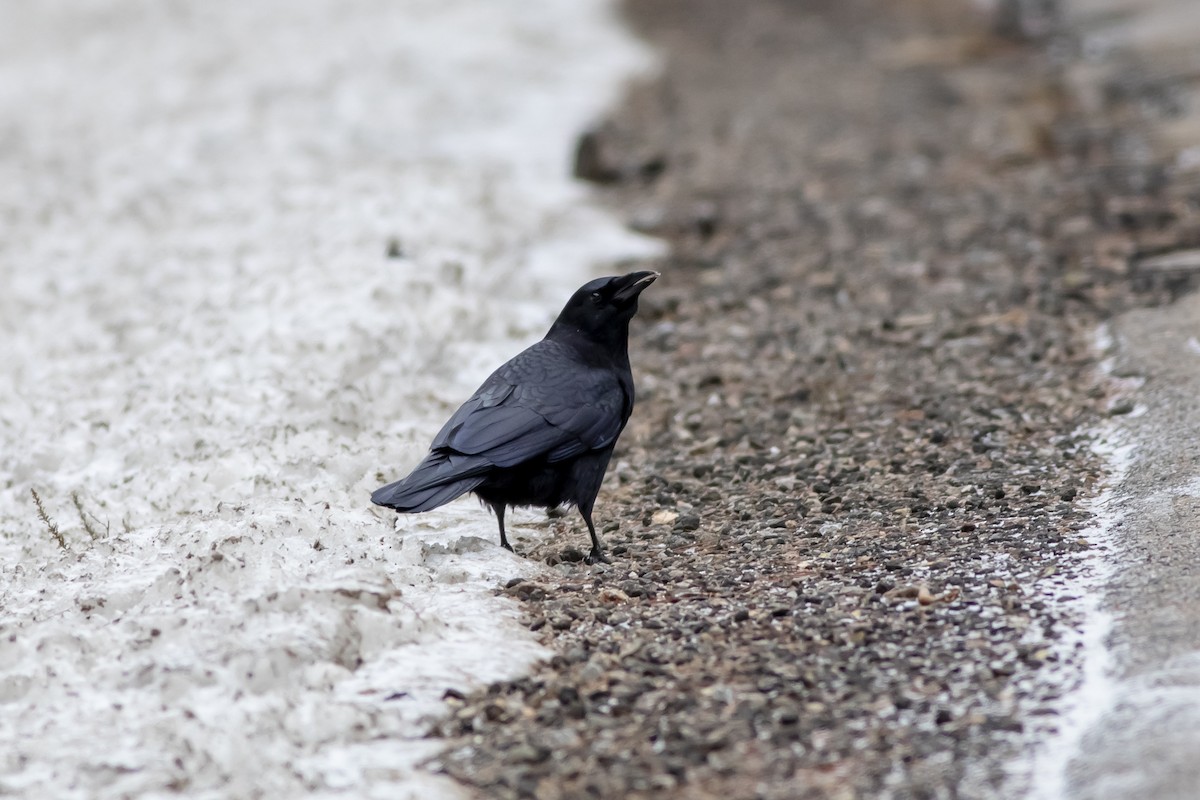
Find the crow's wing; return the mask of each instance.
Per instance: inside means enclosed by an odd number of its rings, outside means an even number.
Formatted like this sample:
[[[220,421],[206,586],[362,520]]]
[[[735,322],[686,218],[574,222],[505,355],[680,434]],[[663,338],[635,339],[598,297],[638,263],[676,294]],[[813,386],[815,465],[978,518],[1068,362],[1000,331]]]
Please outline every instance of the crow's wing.
[[[553,463],[589,451],[611,446],[620,434],[631,410],[632,400],[615,370],[589,367],[576,360],[564,346],[552,341],[542,340],[496,370],[464,405],[452,416],[432,442],[431,450],[481,456],[497,467],[509,467],[543,456]]]

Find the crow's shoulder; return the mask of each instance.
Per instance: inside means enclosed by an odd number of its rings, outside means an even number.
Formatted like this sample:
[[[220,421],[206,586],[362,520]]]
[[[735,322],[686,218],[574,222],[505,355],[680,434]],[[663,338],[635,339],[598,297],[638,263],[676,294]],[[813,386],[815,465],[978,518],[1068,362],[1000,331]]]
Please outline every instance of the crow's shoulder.
[[[541,457],[554,461],[612,445],[623,428],[632,406],[632,397],[615,370],[592,367],[582,363],[568,347],[550,340],[541,340],[497,369],[463,406],[459,408],[434,439],[433,448],[487,456],[494,464],[506,466]]]

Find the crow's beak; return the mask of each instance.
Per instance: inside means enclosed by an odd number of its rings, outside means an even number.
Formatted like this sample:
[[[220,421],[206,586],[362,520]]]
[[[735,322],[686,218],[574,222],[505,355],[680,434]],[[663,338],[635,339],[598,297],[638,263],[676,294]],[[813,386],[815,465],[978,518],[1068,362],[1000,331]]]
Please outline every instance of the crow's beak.
[[[659,277],[660,273],[653,271],[641,271],[628,274],[621,278],[623,285],[612,298],[619,303],[627,303],[637,298],[639,294]]]

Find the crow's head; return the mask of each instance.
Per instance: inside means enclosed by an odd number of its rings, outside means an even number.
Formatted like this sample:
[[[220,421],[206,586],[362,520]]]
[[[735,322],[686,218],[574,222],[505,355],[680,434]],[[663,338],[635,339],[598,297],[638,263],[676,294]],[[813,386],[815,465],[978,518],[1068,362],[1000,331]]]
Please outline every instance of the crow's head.
[[[640,271],[621,276],[598,278],[586,284],[574,293],[561,312],[551,330],[551,336],[555,333],[579,332],[590,338],[602,341],[609,341],[619,337],[623,341],[628,329],[628,323],[637,311],[639,294],[660,275],[656,271]]]

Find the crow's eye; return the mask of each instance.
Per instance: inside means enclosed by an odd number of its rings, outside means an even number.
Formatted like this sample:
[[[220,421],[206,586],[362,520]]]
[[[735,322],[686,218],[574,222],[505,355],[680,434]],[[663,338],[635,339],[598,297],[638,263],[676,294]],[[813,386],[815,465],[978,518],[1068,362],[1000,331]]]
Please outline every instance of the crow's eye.
[[[593,303],[597,305],[601,304],[603,298],[599,291],[591,293],[591,299]]]

